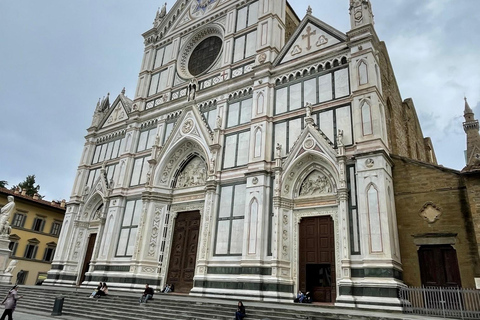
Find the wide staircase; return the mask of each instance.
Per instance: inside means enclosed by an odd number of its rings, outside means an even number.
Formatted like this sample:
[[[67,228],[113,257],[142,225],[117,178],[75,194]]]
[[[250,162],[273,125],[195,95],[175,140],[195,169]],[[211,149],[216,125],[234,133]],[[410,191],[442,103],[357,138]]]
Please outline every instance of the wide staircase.
[[[17,311],[32,314],[32,320],[35,314],[46,316],[51,314],[55,298],[59,296],[64,296],[63,315],[51,318],[64,319],[87,319],[110,320],[139,319],[157,320],[159,319],[192,320],[233,319],[237,301],[225,299],[202,298],[172,293],[166,294],[156,294],[152,300],[145,304],[139,304],[138,299],[141,294],[137,292],[122,292],[111,290],[108,296],[93,300],[89,296],[92,290],[84,289],[38,286],[22,286],[19,290],[19,295],[23,295],[23,299],[18,301]],[[397,320],[406,319],[428,319],[392,312],[382,312],[366,310],[336,308],[332,306],[321,306],[313,304],[300,304],[272,303],[252,301],[244,301],[247,312],[247,320],[282,320],[303,319],[307,320],[346,319],[354,320],[379,319],[393,319]],[[0,295],[5,294],[11,288],[6,286],[0,286]]]

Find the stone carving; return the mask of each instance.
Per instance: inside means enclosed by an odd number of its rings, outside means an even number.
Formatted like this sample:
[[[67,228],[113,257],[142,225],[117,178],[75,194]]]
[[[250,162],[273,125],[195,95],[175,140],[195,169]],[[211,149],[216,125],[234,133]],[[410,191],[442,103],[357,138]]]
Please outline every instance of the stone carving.
[[[307,118],[310,118],[311,116],[312,107],[311,103],[307,102],[305,105],[306,115]]]
[[[420,211],[420,216],[424,218],[429,224],[431,224],[438,220],[441,215],[442,215],[441,208],[437,206],[434,203],[430,202],[426,202]]]
[[[206,178],[206,166],[204,161],[198,157],[196,157],[190,161],[179,175],[177,179],[176,188],[181,188],[192,187],[201,185],[205,184]]]
[[[165,166],[162,173],[161,183],[166,183],[169,176],[171,172],[174,168],[176,163],[180,158],[181,156],[190,150],[199,149],[199,147],[197,144],[190,142],[192,141],[187,141],[178,148],[172,155],[170,159]]]
[[[15,211],[16,207],[13,196],[9,196],[7,197],[8,203],[0,209],[0,235],[8,235],[10,232],[11,227],[10,229],[9,223],[8,221],[12,213]]]
[[[327,177],[318,171],[314,171],[307,177],[301,185],[300,196],[313,195],[320,195],[332,192],[332,187],[330,182]]]
[[[216,164],[215,164],[216,162],[215,157],[216,159],[216,155],[213,155],[210,160],[210,171],[209,169],[210,174],[215,174],[216,170]]]
[[[366,167],[371,168],[374,166],[374,160],[370,158],[366,160],[365,163]]]
[[[222,128],[222,117],[219,115],[217,115],[216,122],[216,129],[217,129],[221,130]]]
[[[158,207],[156,207],[155,210],[155,215],[153,221],[152,232],[149,244],[149,247],[148,256],[153,256],[155,255],[156,247],[158,239],[160,224],[161,218],[160,218],[162,210]]]
[[[276,150],[276,158],[281,158],[281,154],[282,146],[280,143],[277,143]]]
[[[160,25],[164,18],[166,14],[166,11],[167,3],[165,3],[160,11],[160,7],[157,11],[157,13],[153,23],[154,27],[158,27]]]
[[[263,64],[266,60],[267,57],[265,53],[261,53],[258,58],[258,62],[261,64]]]
[[[191,79],[189,84],[188,87],[188,101],[192,101],[195,100],[196,96],[196,92],[198,89],[198,83],[197,79],[193,78],[194,79]]]
[[[343,130],[339,129],[338,128],[337,141],[337,146],[339,147],[344,146],[343,141]]]
[[[314,140],[310,137],[305,140],[303,145],[305,149],[312,149],[315,145],[315,144]]]
[[[257,177],[255,177],[252,179],[252,183],[255,185],[258,184],[259,180]]]
[[[192,131],[194,124],[192,120],[191,119],[187,119],[184,123],[182,127],[182,133],[186,134]]]
[[[12,274],[14,269],[15,269],[16,265],[18,261],[14,259],[12,260],[11,260],[9,264],[5,270],[4,273]]]

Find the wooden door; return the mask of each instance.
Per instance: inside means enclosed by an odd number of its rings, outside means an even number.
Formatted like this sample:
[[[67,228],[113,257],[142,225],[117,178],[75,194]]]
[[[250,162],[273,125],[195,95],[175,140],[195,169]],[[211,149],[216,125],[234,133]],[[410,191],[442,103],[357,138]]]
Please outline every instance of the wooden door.
[[[96,233],[92,233],[89,237],[88,243],[85,255],[85,257],[82,269],[81,276],[80,280],[78,284],[80,284],[85,281],[85,277],[86,271],[87,273],[89,269],[95,243],[97,234]]]
[[[430,246],[421,246],[418,251],[422,285],[424,286],[447,287],[461,287],[461,281],[456,252],[452,246],[448,245],[432,245]]]
[[[332,217],[323,217],[303,218],[300,224],[299,245],[299,290],[305,292],[310,291],[314,302],[334,302],[336,297],[335,257],[335,250],[334,227]]]
[[[175,292],[188,293],[193,287],[193,278],[195,270],[200,220],[200,215],[199,211],[194,211],[192,212],[187,212],[179,213],[176,219],[173,234],[173,238],[168,271],[166,283],[174,285]]]

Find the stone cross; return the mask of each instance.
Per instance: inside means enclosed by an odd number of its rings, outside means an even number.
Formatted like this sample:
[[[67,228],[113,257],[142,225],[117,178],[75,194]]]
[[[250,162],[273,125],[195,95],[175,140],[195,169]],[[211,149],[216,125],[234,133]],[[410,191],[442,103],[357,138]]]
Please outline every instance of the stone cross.
[[[303,39],[307,38],[308,44],[307,48],[305,49],[310,50],[311,48],[311,36],[316,35],[316,30],[312,32],[311,31],[311,27],[309,26],[305,29],[307,30],[307,34],[306,35],[302,35],[302,39]]]

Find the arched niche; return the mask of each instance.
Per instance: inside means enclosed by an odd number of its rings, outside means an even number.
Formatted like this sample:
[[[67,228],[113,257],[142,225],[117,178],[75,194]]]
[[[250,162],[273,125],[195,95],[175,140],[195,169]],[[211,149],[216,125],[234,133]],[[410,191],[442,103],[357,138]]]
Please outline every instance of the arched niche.
[[[188,188],[193,187],[200,186],[204,185],[207,178],[207,165],[204,159],[200,155],[196,153],[192,153],[181,163],[181,167],[175,175],[175,178],[172,182],[172,187],[177,188]]]

